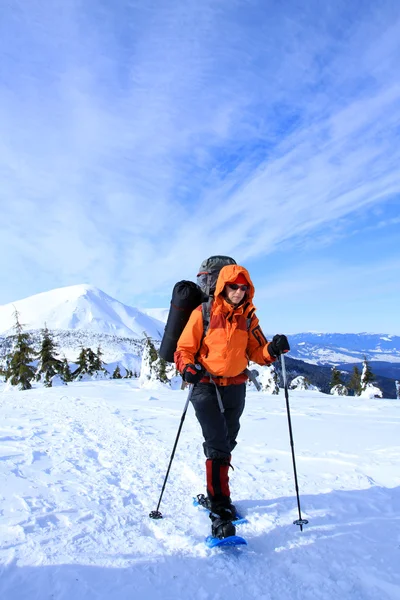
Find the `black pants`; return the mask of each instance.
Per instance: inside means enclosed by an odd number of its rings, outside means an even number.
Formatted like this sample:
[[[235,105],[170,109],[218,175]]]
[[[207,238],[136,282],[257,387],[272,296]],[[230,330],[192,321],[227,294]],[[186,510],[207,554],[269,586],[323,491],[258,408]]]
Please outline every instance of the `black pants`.
[[[207,458],[216,459],[222,459],[229,458],[232,451],[236,445],[236,440],[240,427],[240,418],[243,412],[245,404],[246,387],[245,383],[237,385],[223,386],[218,386],[225,412],[221,412],[214,384],[210,383],[200,383],[195,385],[192,393],[191,400],[205,440],[203,444],[205,454]]]

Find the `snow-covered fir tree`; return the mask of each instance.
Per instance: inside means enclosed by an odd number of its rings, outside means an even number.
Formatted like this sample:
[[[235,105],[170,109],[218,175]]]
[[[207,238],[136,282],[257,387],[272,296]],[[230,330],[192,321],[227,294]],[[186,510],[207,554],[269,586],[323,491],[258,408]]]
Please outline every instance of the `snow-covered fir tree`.
[[[78,366],[72,375],[73,379],[83,380],[101,379],[109,379],[110,375],[106,369],[105,364],[102,360],[102,354],[101,347],[99,346],[96,353],[89,347],[84,348],[82,345],[77,362]]]
[[[24,332],[19,320],[19,314],[16,309],[14,313],[15,322],[14,329],[15,333],[12,337],[13,347],[6,357],[7,366],[6,373],[6,380],[15,386],[22,390],[27,390],[32,388],[31,382],[34,378],[35,374],[35,370],[31,363],[35,357],[35,353],[32,347],[32,342],[29,334]]]
[[[115,368],[113,373],[112,376],[113,379],[122,379],[122,377],[119,365],[117,364],[116,368]]]
[[[101,348],[100,344],[97,349],[93,364],[93,368],[95,372],[102,372],[106,371],[105,366],[105,364],[102,359],[103,353],[101,349]]]
[[[167,374],[167,364],[158,354],[153,342],[150,337],[145,334],[144,345],[139,382],[141,386],[158,382],[163,384],[170,383]]]
[[[348,396],[348,394],[349,392],[347,387],[343,384],[337,384],[330,389],[330,394],[336,396]]]
[[[375,376],[372,372],[370,365],[365,356],[363,362],[363,367],[361,377],[360,384],[361,382],[361,391],[364,391],[367,385],[370,384],[374,383]]]
[[[86,353],[87,369],[89,375],[93,375],[96,370],[97,359],[97,355],[94,352],[89,346],[85,350]]]
[[[157,359],[153,364],[153,368],[154,368],[157,380],[163,383],[167,384],[169,383],[169,379],[167,373],[168,365],[166,361],[162,358],[159,355]]]
[[[400,400],[400,381],[396,380],[395,382],[396,392],[396,398]]]
[[[366,398],[377,398],[382,397],[382,391],[377,386],[374,380],[375,377],[365,356],[363,363],[363,368],[360,381],[360,396]]]
[[[55,375],[62,375],[63,365],[62,361],[57,358],[56,346],[52,336],[46,325],[42,331],[42,337],[41,346],[38,355],[39,360],[36,372],[36,380],[42,382],[45,387],[52,387],[52,380]]]
[[[72,381],[72,375],[69,364],[65,356],[64,356],[62,360],[62,373],[61,371],[62,379],[67,383],[68,383]]]
[[[343,381],[341,373],[335,366],[332,369],[331,379],[330,386],[330,394],[337,396],[348,396],[348,390]]]
[[[300,391],[313,390],[318,391],[317,387],[311,384],[307,377],[303,376],[298,376],[292,380],[289,386],[290,390],[296,390]]]
[[[87,349],[82,346],[80,353],[77,360],[77,365],[78,363],[77,369],[73,372],[72,377],[74,380],[78,379],[82,379],[85,375],[89,375],[89,365],[87,355]]]
[[[0,381],[4,379],[5,381],[6,375],[6,371],[7,369],[6,364],[1,363],[0,366]]]
[[[105,364],[102,359],[103,353],[100,345],[99,345],[95,354],[90,348],[86,348],[89,365],[89,373],[93,379],[109,379],[110,375],[105,367]]]
[[[263,392],[267,394],[275,395],[279,395],[279,381],[278,374],[273,364],[269,366],[257,366],[256,370],[257,370],[259,374],[257,378],[261,386]]]

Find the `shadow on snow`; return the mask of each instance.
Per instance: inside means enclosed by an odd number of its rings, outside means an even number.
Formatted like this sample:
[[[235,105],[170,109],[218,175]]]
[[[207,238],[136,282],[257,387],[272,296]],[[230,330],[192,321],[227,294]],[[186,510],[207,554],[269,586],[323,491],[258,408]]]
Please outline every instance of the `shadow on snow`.
[[[325,494],[301,496],[303,512],[310,522],[301,533],[298,527],[290,523],[297,517],[295,496],[264,500],[243,500],[237,504],[250,520],[244,531],[250,545],[242,551],[211,550],[203,556],[186,555],[179,551],[161,555],[121,554],[120,558],[131,562],[127,568],[74,564],[31,567],[19,567],[14,562],[0,567],[0,599],[5,600],[184,600],[188,599],[203,600],[287,600],[378,600],[398,600],[400,596],[400,576],[398,566],[400,559],[400,487],[391,488],[372,487],[366,490],[348,491],[333,491]],[[100,557],[108,561],[118,560],[118,556]],[[88,557],[88,562],[96,563],[96,554]],[[262,529],[262,533],[257,533],[257,523]],[[257,513],[257,520],[250,518]]]

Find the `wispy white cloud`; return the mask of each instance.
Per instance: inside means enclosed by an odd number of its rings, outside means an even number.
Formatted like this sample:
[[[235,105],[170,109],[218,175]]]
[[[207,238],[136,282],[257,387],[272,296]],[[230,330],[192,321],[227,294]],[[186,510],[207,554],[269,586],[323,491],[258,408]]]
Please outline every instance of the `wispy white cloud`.
[[[110,4],[72,0],[61,9],[34,1],[5,6],[0,42],[0,56],[5,67],[0,82],[0,201],[2,208],[0,253],[10,257],[3,269],[8,286],[3,301],[49,288],[88,280],[127,301],[132,295],[153,291],[181,277],[193,277],[193,269],[208,253],[231,253],[243,262],[271,253],[283,244],[296,243],[363,208],[371,209],[400,191],[399,150],[400,82],[399,11],[392,2],[363,4],[363,12],[339,2],[334,9],[312,3],[281,8],[272,2],[157,1]]]

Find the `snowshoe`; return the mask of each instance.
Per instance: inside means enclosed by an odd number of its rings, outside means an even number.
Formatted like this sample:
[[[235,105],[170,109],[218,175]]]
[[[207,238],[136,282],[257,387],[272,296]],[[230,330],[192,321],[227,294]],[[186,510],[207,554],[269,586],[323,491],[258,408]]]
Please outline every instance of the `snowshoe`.
[[[236,534],[236,529],[231,520],[226,520],[218,516],[216,517],[210,514],[210,518],[212,519],[211,535],[215,538],[221,539],[237,535]]]

